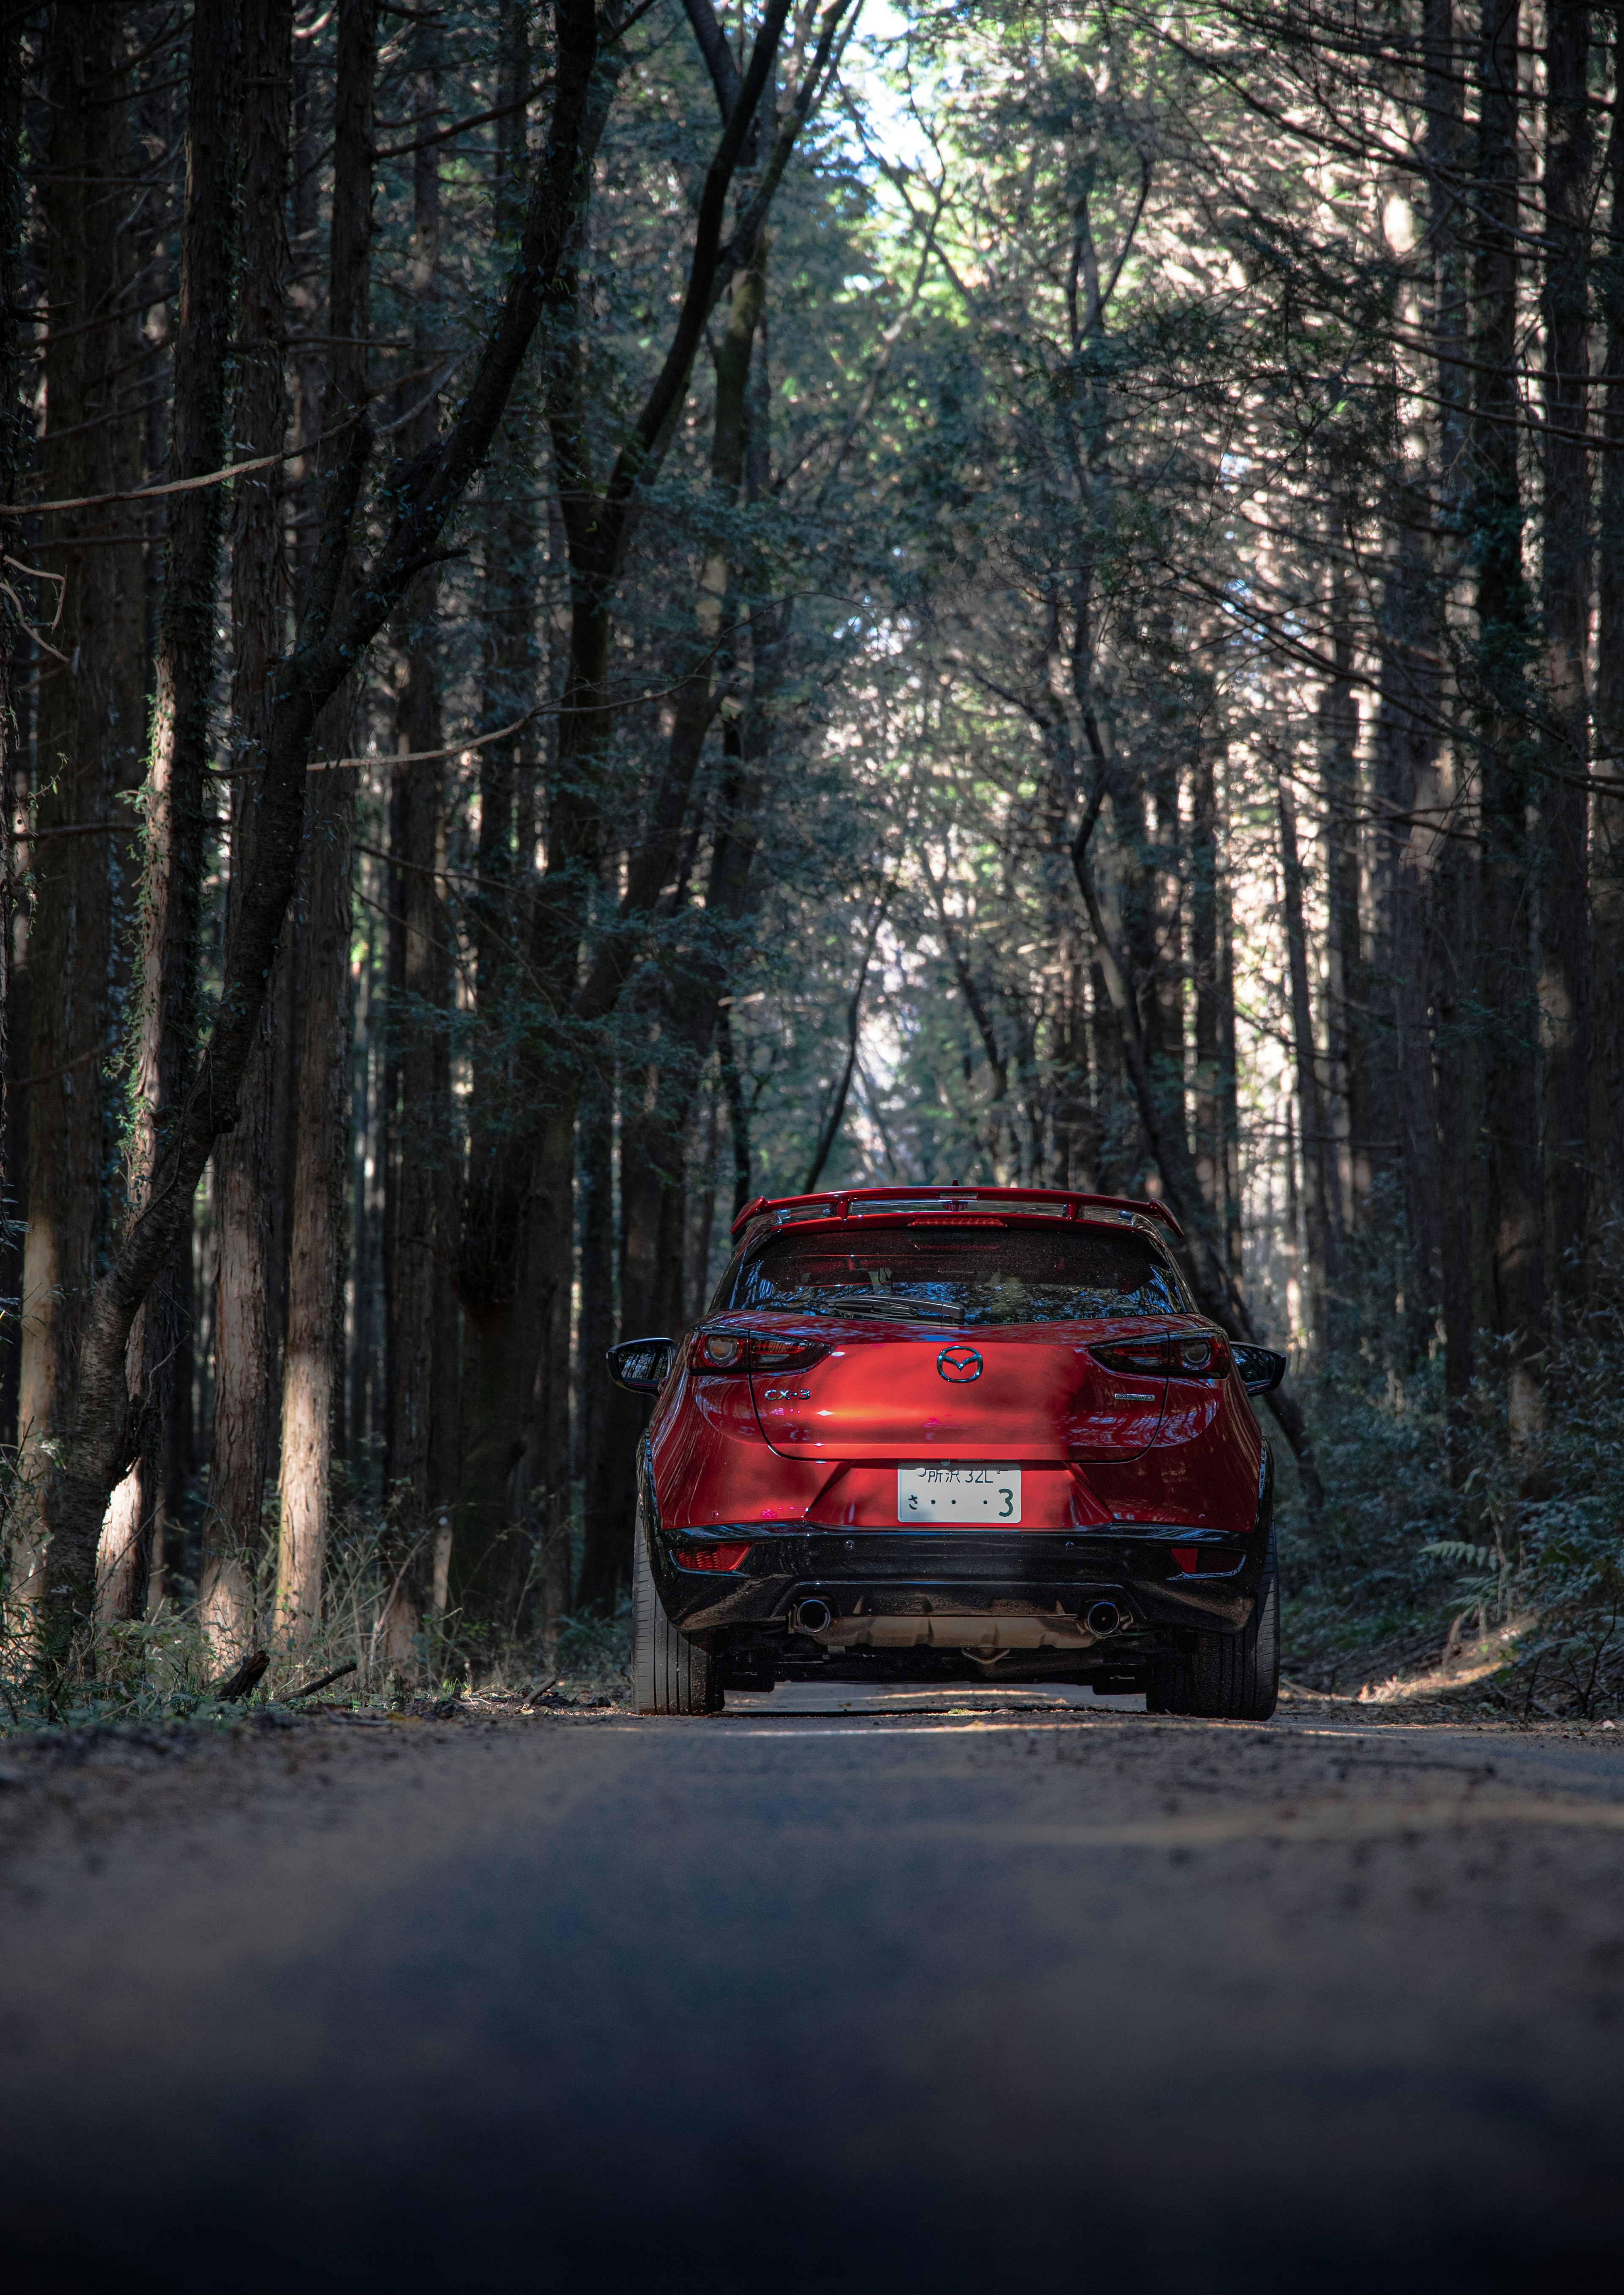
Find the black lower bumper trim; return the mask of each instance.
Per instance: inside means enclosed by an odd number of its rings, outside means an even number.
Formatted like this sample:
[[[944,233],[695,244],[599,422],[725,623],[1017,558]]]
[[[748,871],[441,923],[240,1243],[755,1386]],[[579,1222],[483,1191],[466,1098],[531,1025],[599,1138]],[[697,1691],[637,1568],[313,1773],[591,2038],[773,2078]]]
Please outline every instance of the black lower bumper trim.
[[[797,1604],[814,1595],[828,1602],[836,1617],[955,1615],[1079,1618],[1102,1598],[1114,1602],[1135,1630],[1194,1626],[1207,1631],[1238,1632],[1250,1616],[1263,1555],[1245,1553],[1239,1569],[1220,1578],[1188,1578],[1174,1571],[1163,1548],[1115,1538],[942,1538],[905,1532],[875,1535],[802,1532],[762,1537],[742,1525],[731,1531],[711,1531],[710,1539],[750,1537],[749,1550],[739,1571],[722,1572],[681,1568],[672,1557],[672,1547],[694,1542],[694,1532],[676,1532],[657,1540],[657,1574],[668,1615],[696,1639],[765,1627],[786,1630]]]

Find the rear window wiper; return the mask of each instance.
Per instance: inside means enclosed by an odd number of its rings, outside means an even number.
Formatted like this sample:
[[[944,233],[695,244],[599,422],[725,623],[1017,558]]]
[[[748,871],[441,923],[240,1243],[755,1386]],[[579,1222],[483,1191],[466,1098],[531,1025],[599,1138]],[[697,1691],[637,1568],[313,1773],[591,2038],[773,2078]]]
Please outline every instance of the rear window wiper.
[[[966,1310],[957,1305],[937,1305],[906,1295],[820,1288],[801,1290],[755,1303],[761,1308],[777,1311],[809,1311],[820,1314],[852,1314],[872,1313],[962,1325]]]
[[[872,1313],[959,1324],[964,1320],[964,1309],[956,1305],[941,1305],[905,1295],[870,1291],[861,1293],[820,1293],[820,1304],[827,1302],[829,1312]]]

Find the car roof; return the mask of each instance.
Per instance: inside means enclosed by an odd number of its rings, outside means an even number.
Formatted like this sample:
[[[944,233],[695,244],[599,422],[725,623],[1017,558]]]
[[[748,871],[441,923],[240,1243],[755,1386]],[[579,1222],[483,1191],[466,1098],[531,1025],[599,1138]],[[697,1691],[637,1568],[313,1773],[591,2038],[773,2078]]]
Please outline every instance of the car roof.
[[[778,1198],[756,1197],[746,1205],[733,1220],[730,1233],[737,1238],[760,1225],[765,1233],[812,1220],[914,1221],[924,1213],[944,1223],[972,1222],[977,1216],[1035,1224],[1057,1221],[1126,1225],[1183,1240],[1183,1230],[1170,1209],[1159,1200],[1049,1189],[972,1186],[841,1189]]]

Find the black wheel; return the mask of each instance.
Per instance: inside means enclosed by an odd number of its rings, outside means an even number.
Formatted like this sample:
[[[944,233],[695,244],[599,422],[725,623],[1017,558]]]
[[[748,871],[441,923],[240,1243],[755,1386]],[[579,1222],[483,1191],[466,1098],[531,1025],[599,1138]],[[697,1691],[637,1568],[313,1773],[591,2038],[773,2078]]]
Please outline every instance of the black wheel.
[[[1164,1661],[1155,1669],[1147,1693],[1146,1708],[1151,1712],[1257,1720],[1271,1719],[1277,1705],[1279,1674],[1278,1596],[1275,1540],[1271,1530],[1262,1582],[1253,1618],[1239,1635],[1203,1635],[1197,1653]]]
[[[682,1634],[670,1621],[660,1600],[649,1555],[646,1529],[640,1507],[634,1534],[632,1595],[632,1679],[634,1709],[639,1714],[704,1715],[718,1713],[724,1708],[719,1667],[707,1653]]]

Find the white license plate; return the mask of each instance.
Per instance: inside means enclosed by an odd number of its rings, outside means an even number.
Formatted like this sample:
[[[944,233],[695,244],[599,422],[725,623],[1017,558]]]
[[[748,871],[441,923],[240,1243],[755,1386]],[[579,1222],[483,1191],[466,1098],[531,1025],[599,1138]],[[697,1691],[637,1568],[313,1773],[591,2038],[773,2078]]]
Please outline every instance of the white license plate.
[[[999,1466],[925,1466],[898,1469],[898,1523],[921,1522],[977,1524],[1018,1524],[1021,1519],[1021,1470]]]

